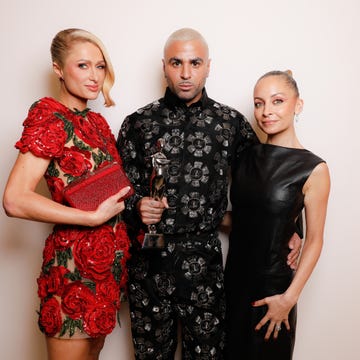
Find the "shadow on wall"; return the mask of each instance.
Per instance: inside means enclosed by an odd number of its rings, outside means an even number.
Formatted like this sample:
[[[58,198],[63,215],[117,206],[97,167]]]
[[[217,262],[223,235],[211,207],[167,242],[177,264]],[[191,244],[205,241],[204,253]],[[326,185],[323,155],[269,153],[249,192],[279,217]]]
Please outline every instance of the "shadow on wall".
[[[7,217],[2,207],[1,219],[0,266],[0,280],[1,286],[0,307],[2,323],[0,330],[1,341],[7,338],[16,339],[16,342],[8,341],[0,345],[3,358],[19,358],[19,354],[24,354],[23,358],[31,360],[46,360],[46,351],[44,338],[37,326],[37,311],[39,307],[39,300],[37,294],[36,280],[40,271],[42,259],[42,251],[45,240],[52,227],[52,225],[20,219]],[[45,196],[49,195],[44,179],[39,183],[38,191]]]
[[[56,98],[58,94],[59,90],[59,84],[60,80],[57,77],[53,71],[54,70],[48,70],[44,77],[44,82],[46,85],[46,96],[48,96]]]
[[[29,246],[29,239],[34,232],[34,224],[39,224],[39,231],[42,227],[45,235],[45,238],[39,241],[39,246],[41,250],[48,232],[49,234],[53,225],[49,224],[39,223],[27,220],[21,219],[12,218],[8,218],[4,220],[4,224],[1,230],[2,235],[1,246],[1,252],[3,255],[8,252],[19,251]],[[40,194],[49,198],[50,198],[50,194],[47,187],[45,179],[42,178],[39,183],[36,191]],[[3,214],[5,218],[6,216],[5,212],[2,207]],[[41,263],[39,263],[39,268],[40,270]]]

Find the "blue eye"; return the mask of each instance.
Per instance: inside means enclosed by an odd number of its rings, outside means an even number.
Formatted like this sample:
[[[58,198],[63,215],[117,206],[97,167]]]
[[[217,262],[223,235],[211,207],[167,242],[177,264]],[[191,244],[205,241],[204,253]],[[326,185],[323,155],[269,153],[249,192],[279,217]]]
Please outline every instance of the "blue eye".
[[[274,102],[274,104],[282,104],[283,102],[283,100],[281,99],[275,99]]]

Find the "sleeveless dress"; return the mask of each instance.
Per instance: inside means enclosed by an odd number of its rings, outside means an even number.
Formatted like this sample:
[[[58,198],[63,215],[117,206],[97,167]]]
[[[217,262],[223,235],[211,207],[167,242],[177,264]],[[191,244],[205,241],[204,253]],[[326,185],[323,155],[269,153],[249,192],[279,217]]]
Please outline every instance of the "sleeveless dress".
[[[93,227],[56,224],[44,244],[42,269],[38,281],[38,295],[40,299],[39,327],[46,335],[63,338],[82,338],[103,336],[110,333],[115,326],[122,290],[125,289],[127,277],[126,262],[129,256],[129,241],[125,225],[119,214],[101,226]],[[106,121],[102,116],[87,109],[81,112],[71,110],[52,98],[43,98],[33,104],[24,123],[22,136],[15,146],[23,153],[31,151],[35,156],[51,160],[44,176],[53,200],[64,204],[63,191],[65,186],[87,172],[115,161],[122,164],[116,148],[115,139]]]
[[[264,297],[283,293],[291,283],[294,274],[286,262],[289,251],[288,242],[297,229],[296,222],[301,217],[304,204],[303,186],[314,168],[324,161],[306,149],[287,148],[268,144],[259,144],[245,150],[238,156],[233,170],[230,196],[232,204],[232,230],[229,240],[229,249],[225,271],[225,286],[227,306],[227,343],[226,358],[240,360],[290,360],[292,356],[295,338],[296,318],[296,305],[289,314],[290,332],[283,326],[277,340],[264,341],[266,325],[259,331],[255,331],[255,327],[267,311],[267,306],[253,308],[251,303]]]

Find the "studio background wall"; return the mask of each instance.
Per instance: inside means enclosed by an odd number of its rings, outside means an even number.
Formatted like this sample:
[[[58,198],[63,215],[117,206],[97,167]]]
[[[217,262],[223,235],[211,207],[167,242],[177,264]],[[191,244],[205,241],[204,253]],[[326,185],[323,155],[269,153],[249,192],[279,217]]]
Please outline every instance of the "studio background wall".
[[[359,22],[360,4],[358,0],[273,0],[244,1],[238,0],[206,0],[173,2],[162,0],[106,0],[100,1],[0,0],[0,83],[1,123],[0,190],[2,194],[8,175],[17,155],[14,145],[22,132],[22,123],[31,104],[42,96],[56,96],[56,82],[52,74],[49,49],[51,40],[60,29],[78,27],[92,31],[102,39],[108,49],[114,65],[117,79],[112,94],[117,103],[115,108],[105,109],[102,105],[102,98],[90,104],[93,109],[103,113],[116,135],[125,116],[162,95],[164,90],[161,61],[163,44],[170,33],[183,26],[197,28],[208,39],[212,61],[211,72],[207,84],[207,90],[210,97],[237,108],[253,123],[252,110],[252,90],[256,79],[266,71],[276,69],[291,69],[298,83],[305,106],[296,127],[302,144],[326,160],[331,172],[332,182],[323,252],[317,267],[303,293],[299,304],[297,341],[294,360],[359,360],[358,336],[360,285],[359,203],[360,199],[359,140],[360,27]],[[37,308],[36,279],[39,272],[44,241],[51,227],[46,224],[8,218],[0,211],[0,357],[4,360],[46,360],[45,343],[37,327]],[[131,353],[128,311],[125,304],[122,311],[122,324],[107,340],[101,359],[131,360]],[[42,183],[39,191],[46,192]]]

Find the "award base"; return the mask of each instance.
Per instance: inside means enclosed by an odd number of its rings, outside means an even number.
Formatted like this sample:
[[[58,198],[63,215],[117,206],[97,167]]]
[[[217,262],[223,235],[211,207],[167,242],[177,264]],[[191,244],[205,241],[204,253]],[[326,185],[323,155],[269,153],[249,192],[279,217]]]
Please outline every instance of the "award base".
[[[163,234],[150,233],[146,233],[144,239],[143,246],[142,244],[142,249],[162,249],[165,247],[165,243],[164,236]]]

